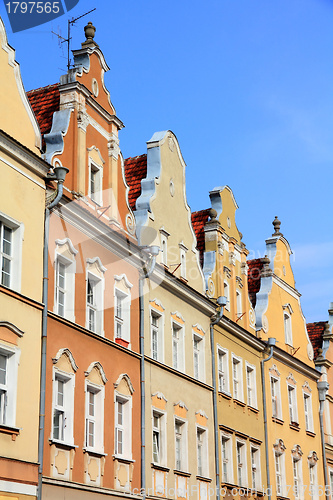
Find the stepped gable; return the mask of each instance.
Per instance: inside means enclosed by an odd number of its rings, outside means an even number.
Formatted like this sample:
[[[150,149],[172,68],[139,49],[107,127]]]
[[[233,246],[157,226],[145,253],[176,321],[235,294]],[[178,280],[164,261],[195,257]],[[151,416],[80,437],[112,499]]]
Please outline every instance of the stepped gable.
[[[191,215],[192,224],[197,240],[197,247],[196,247],[200,254],[200,261],[202,267],[203,265],[205,246],[205,238],[204,227],[208,220],[209,216],[210,209],[206,209],[194,212]]]
[[[256,304],[256,294],[259,292],[261,284],[261,271],[263,267],[263,263],[261,258],[257,259],[247,260],[248,268],[248,291],[250,300],[253,308],[255,308]]]
[[[45,150],[45,142],[44,135],[51,131],[53,116],[54,112],[59,111],[60,103],[60,99],[59,84],[55,84],[43,87],[27,92],[27,96],[30,102],[32,108],[37,119],[42,136],[42,146],[44,152]]]
[[[124,161],[126,181],[129,187],[129,191],[128,198],[131,209],[135,212],[136,206],[136,199],[140,196],[141,192],[141,180],[147,177],[147,154],[142,155],[128,158]]]
[[[327,321],[319,321],[321,322],[308,323],[307,326],[307,331],[313,347],[314,353],[314,359],[316,359],[318,355],[318,350],[322,348],[323,340],[323,336],[325,328]]]

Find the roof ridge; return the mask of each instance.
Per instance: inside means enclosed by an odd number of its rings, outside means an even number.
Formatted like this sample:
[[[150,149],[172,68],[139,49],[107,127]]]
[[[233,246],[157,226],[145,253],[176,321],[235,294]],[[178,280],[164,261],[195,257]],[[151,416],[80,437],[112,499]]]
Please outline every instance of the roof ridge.
[[[27,94],[31,93],[29,94],[43,90],[49,89],[49,88],[58,86],[61,84],[57,83],[54,83],[56,84],[50,84],[46,86],[37,88],[38,89],[32,89],[26,92]]]

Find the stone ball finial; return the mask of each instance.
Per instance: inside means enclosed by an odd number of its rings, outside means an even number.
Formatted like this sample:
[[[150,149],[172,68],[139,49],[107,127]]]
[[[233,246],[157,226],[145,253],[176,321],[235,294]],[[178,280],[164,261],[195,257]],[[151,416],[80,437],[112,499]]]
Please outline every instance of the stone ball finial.
[[[281,222],[276,215],[275,218],[273,222],[272,223],[274,227],[274,231],[275,231],[272,235],[272,236],[276,236],[278,235],[282,236],[282,233],[280,231]]]
[[[217,211],[215,209],[211,208],[210,207],[209,212],[210,221],[215,221],[217,216]]]

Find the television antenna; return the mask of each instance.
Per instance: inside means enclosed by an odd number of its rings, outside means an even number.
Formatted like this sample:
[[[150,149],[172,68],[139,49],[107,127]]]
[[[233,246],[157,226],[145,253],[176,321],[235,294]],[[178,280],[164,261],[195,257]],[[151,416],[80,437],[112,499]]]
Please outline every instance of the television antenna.
[[[67,34],[68,34],[67,38],[65,38],[58,33],[51,31],[53,34],[57,36],[60,44],[67,43],[67,68],[69,71],[71,64],[70,55],[70,51],[71,31],[71,26],[73,26],[74,25],[76,21],[96,10],[96,8],[93,9],[75,18],[69,19],[68,20],[68,30]]]

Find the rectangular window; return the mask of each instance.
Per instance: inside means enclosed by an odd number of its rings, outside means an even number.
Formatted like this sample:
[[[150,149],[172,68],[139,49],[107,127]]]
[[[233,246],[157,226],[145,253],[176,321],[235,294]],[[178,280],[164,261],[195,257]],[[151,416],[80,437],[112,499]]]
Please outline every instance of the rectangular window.
[[[228,358],[228,352],[220,349],[218,349],[218,388],[219,392],[229,392],[229,382],[228,373],[229,369]]]
[[[132,428],[132,413],[131,398],[127,398],[121,395],[117,395],[115,405],[115,454],[121,457],[131,459],[132,455],[132,436],[131,432]]]
[[[99,167],[90,161],[90,168],[89,172],[90,180],[89,191],[90,197],[92,201],[99,205],[102,205],[102,168]]]
[[[290,423],[296,424],[298,423],[297,410],[296,392],[296,388],[292,386],[288,385],[288,401],[289,409]]]
[[[233,395],[234,399],[236,399],[240,401],[243,401],[243,396],[242,375],[242,364],[241,360],[233,356],[232,361],[233,385]]]
[[[224,296],[226,297],[227,301],[226,306],[225,304],[225,309],[228,311],[230,311],[230,300],[229,285],[227,281],[224,281]]]
[[[251,366],[247,364],[246,366],[246,370],[247,392],[247,404],[252,407],[255,408],[257,407],[256,386],[256,372],[255,367]]]
[[[60,316],[65,317],[65,312],[66,304],[65,300],[66,294],[66,265],[59,260],[57,260],[56,267],[56,294],[57,312]]]
[[[237,466],[237,477],[238,485],[241,486],[246,486],[246,448],[244,443],[237,441],[236,444]]]
[[[1,222],[0,223],[0,246],[1,280],[1,284],[7,287],[11,287],[12,262],[13,258],[13,230]]]
[[[66,413],[65,409],[64,392],[64,388],[65,384],[64,380],[56,379],[55,383],[56,387],[56,395],[54,408],[53,419],[53,435],[54,439],[57,439],[64,442],[65,417]]]
[[[315,465],[309,464],[309,492],[311,496],[312,499],[318,499],[318,490],[317,469],[317,465]],[[331,477],[331,472],[330,474],[330,479]]]
[[[96,395],[91,389],[87,389],[87,407],[86,430],[86,445],[93,448],[95,445],[96,419],[96,401],[95,403]]]
[[[251,447],[251,467],[252,485],[252,489],[256,490],[261,489],[260,466],[260,449],[255,447]]]
[[[271,376],[270,383],[271,381],[271,387],[272,409],[272,417],[277,418],[281,419],[282,417],[281,412],[281,408],[280,387],[280,380],[276,378]]]
[[[124,402],[117,399],[116,404],[116,427],[115,431],[116,437],[116,454],[121,455],[123,455],[124,447],[123,448],[124,440]]]
[[[283,493],[283,488],[282,477],[283,479],[282,472],[282,455],[277,452],[275,452],[275,462],[276,482],[276,489],[277,495],[282,495]]]
[[[197,427],[197,474],[202,477],[208,477],[208,457],[207,436],[207,432],[205,429]]]
[[[88,325],[88,329],[95,332],[96,330],[96,319],[97,313],[96,296],[95,283],[88,275],[87,286],[87,311]]]
[[[86,447],[98,452],[103,452],[104,416],[104,387],[93,385],[89,382],[86,387]]]
[[[313,431],[313,425],[312,406],[311,395],[304,393],[303,392],[304,404],[305,424],[305,429],[309,431]]]
[[[161,435],[160,424],[160,416],[154,412],[153,417],[153,462],[158,463],[160,463],[161,441],[160,437],[161,439],[160,433]]]
[[[284,322],[285,338],[285,343],[291,346],[293,345],[292,338],[292,337],[291,316],[289,314],[285,313],[284,314]]]
[[[151,346],[152,354],[152,358],[156,360],[158,360],[159,345],[159,316],[156,316],[158,315],[152,313],[151,316],[151,341],[152,345]]]
[[[115,312],[116,332],[116,337],[119,338],[124,338],[122,337],[123,331],[123,297],[120,293],[116,292],[116,305]]]
[[[201,380],[204,381],[204,340],[201,336],[194,334],[193,335],[193,358],[194,376],[197,380]]]
[[[301,484],[301,460],[297,460],[293,457],[293,491],[295,499],[299,499],[300,498]]]
[[[7,421],[6,416],[7,401],[8,397],[7,374],[7,356],[0,354],[0,424],[5,425]]]
[[[238,289],[236,292],[236,296],[237,314],[237,318],[241,318],[242,316],[242,298],[241,293]]]
[[[64,442],[68,444],[72,444],[73,440],[74,396],[74,378],[69,375],[57,372],[56,372],[54,377],[53,388],[53,426],[52,435],[54,439]]]
[[[182,471],[186,470],[187,464],[186,448],[185,437],[185,423],[179,420],[175,420],[175,462],[175,466],[176,470]]]
[[[231,437],[226,435],[222,435],[221,444],[222,466],[222,483],[232,483],[232,444]]]
[[[180,253],[180,274],[185,280],[186,278],[186,252],[183,250],[181,250]]]
[[[177,324],[173,323],[172,329],[173,335],[172,334],[173,346],[173,368],[177,370],[182,370],[184,369],[183,356],[183,341],[184,343],[183,334],[183,329],[179,326]]]
[[[121,339],[129,343],[130,341],[130,312],[131,296],[116,288],[115,289],[115,295],[114,299],[115,301],[114,305],[115,325],[115,339]]]

